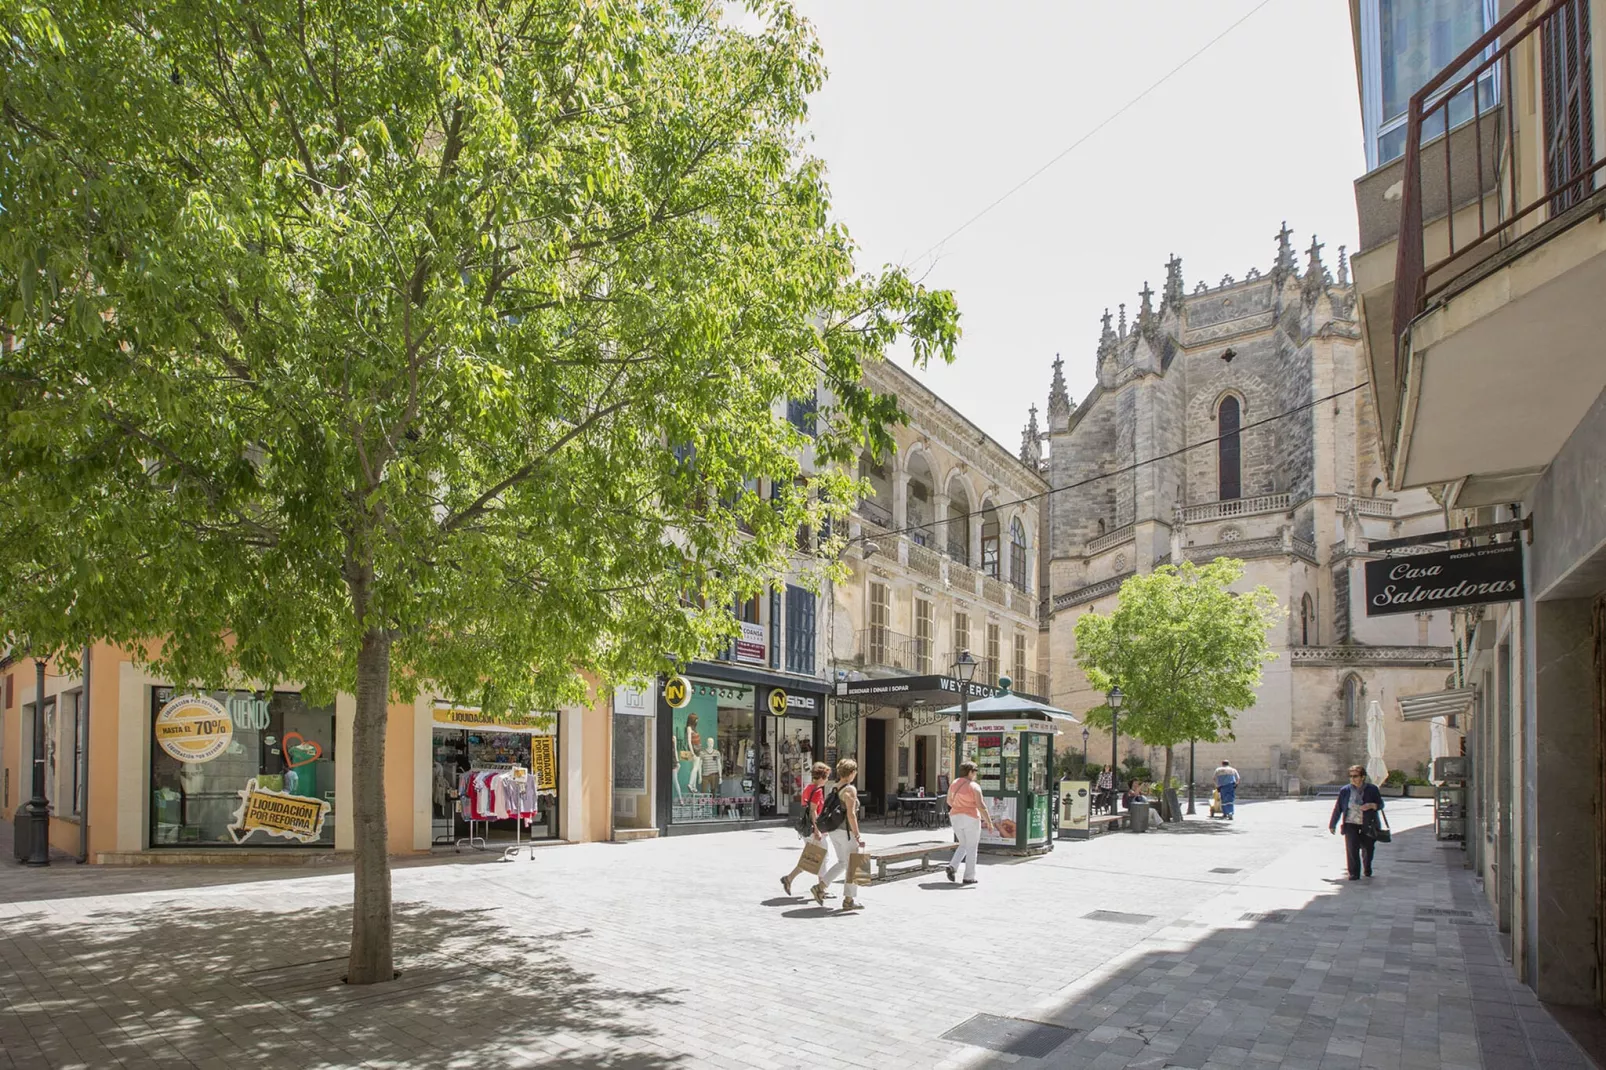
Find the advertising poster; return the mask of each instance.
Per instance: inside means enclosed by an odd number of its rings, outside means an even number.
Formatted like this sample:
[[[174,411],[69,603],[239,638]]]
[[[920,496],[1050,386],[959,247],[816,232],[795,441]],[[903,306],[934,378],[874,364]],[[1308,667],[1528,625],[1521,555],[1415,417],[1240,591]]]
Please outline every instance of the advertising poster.
[[[538,788],[545,790],[557,788],[557,766],[554,736],[531,736],[531,772],[535,775]]]
[[[990,831],[985,825],[982,830],[979,843],[1014,846],[1017,841],[1017,800],[1013,797],[987,798],[988,813],[997,832]]]
[[[1062,833],[1077,838],[1085,838],[1089,830],[1089,810],[1091,782],[1084,780],[1064,780],[1059,783],[1060,795],[1060,829]]]
[[[1028,825],[1028,843],[1040,843],[1046,841],[1049,837],[1048,825],[1049,819],[1049,797],[1045,794],[1032,796]]]
[[[166,754],[187,765],[208,763],[227,751],[233,739],[233,721],[223,705],[211,697],[198,695],[186,695],[173,698],[157,713],[154,730],[156,742]]]
[[[256,779],[251,779],[239,793],[240,802],[229,831],[236,844],[241,843],[254,832],[263,832],[270,836],[310,843],[317,842],[321,835],[325,819],[331,808],[330,804],[323,800],[276,791],[261,787]]]

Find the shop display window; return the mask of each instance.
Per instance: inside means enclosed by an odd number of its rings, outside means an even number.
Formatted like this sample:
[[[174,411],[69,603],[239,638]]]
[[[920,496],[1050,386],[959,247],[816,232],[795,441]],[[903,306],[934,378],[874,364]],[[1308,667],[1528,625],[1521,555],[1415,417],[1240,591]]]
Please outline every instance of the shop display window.
[[[152,846],[236,846],[250,848],[289,846],[334,846],[335,769],[334,707],[310,706],[295,692],[210,692],[206,697],[218,703],[221,723],[187,735],[177,744],[159,732],[161,711],[176,697],[189,693],[161,686],[151,690],[150,842]],[[253,784],[258,790],[293,797],[285,801],[291,809],[319,813],[318,801],[328,805],[314,835],[292,836],[271,834],[263,827],[247,828],[240,816],[244,791]]]
[[[673,712],[671,726],[674,763],[671,790],[671,821],[675,823],[750,820],[756,816],[759,773],[754,709],[755,689],[749,685],[693,678],[689,702]]]

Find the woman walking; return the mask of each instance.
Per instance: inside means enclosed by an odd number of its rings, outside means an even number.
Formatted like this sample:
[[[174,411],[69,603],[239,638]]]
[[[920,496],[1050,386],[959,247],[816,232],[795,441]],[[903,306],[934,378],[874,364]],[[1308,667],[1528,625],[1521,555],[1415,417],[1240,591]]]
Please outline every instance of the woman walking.
[[[1336,833],[1341,820],[1345,844],[1349,880],[1359,881],[1363,873],[1368,878],[1373,875],[1373,858],[1376,841],[1370,830],[1377,828],[1379,814],[1384,805],[1378,786],[1368,783],[1364,766],[1356,765],[1349,768],[1349,784],[1339,792],[1330,820],[1330,833]]]
[[[823,848],[825,841],[817,822],[825,797],[825,784],[830,775],[830,767],[821,761],[811,766],[812,782],[804,787],[800,796],[800,803],[809,817],[812,832],[806,839],[807,843],[815,844]],[[801,857],[798,863],[791,872],[780,879],[786,894],[790,895],[792,882],[803,871]]]
[[[835,858],[833,864],[812,888],[811,893],[816,902],[823,906],[829,884],[841,873],[848,871],[849,883],[845,884],[842,911],[859,910],[862,905],[857,900],[858,886],[851,883],[850,858],[856,848],[864,847],[858,823],[858,797],[853,783],[858,771],[858,763],[852,759],[841,759],[836,766],[837,786],[828,793],[816,821],[817,827],[827,835]]]
[[[947,798],[951,822],[958,846],[946,870],[948,881],[955,882],[957,869],[963,860],[965,867],[963,885],[977,884],[976,873],[980,834],[983,824],[996,834],[996,828],[987,809],[983,793],[976,781],[979,766],[974,761],[966,760],[959,765],[959,776],[950,787]]]

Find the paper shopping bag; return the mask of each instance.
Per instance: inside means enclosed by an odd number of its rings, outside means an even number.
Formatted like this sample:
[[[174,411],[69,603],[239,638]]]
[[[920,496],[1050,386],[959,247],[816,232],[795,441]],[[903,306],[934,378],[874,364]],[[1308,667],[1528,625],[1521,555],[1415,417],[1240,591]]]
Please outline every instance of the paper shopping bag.
[[[854,852],[850,857],[845,883],[853,885],[868,885],[871,881],[871,857],[868,853],[860,852]]]
[[[821,844],[811,841],[803,847],[801,858],[798,864],[801,870],[811,874],[818,875],[827,856],[827,849]]]

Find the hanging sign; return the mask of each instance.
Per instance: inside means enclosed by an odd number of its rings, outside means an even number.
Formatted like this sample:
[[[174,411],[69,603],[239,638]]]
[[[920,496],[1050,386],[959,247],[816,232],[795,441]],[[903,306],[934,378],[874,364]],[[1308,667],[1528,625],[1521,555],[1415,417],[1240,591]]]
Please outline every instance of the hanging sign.
[[[221,703],[207,696],[187,695],[173,698],[157,714],[154,725],[155,740],[165,753],[184,764],[199,764],[209,762],[228,750],[233,736],[233,723],[227,710]]]
[[[682,709],[689,703],[692,692],[691,684],[685,676],[677,674],[668,678],[664,684],[663,693],[666,704],[672,709]]]
[[[557,785],[556,778],[555,738],[551,736],[534,736],[531,740],[531,770],[536,777],[538,789],[555,789]]]
[[[768,706],[770,713],[776,716],[784,716],[788,708],[788,699],[787,692],[782,688],[774,688],[768,694]]]
[[[260,831],[272,836],[307,843],[315,842],[320,838],[325,819],[332,808],[327,801],[263,788],[254,777],[239,792],[240,804],[228,829],[236,844],[243,842],[251,833]]]
[[[1366,611],[1368,616],[1421,612],[1463,606],[1522,600],[1524,593],[1522,545],[1518,543],[1507,543],[1368,561],[1365,565]]]
[[[740,623],[741,632],[735,644],[736,660],[740,662],[763,664],[766,660],[766,635],[764,627],[760,624],[745,621]]]

